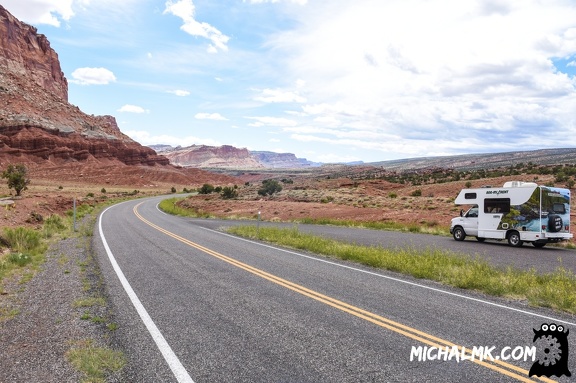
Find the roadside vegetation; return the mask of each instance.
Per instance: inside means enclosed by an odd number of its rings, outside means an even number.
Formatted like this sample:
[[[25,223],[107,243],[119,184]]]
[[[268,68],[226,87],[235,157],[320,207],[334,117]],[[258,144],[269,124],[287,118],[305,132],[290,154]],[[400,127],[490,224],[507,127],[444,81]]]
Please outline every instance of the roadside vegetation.
[[[105,379],[108,374],[116,372],[122,369],[126,362],[125,357],[120,351],[112,351],[107,348],[96,346],[92,340],[80,340],[74,344],[67,354],[68,358],[74,367],[85,374],[85,378],[82,382],[101,383],[106,381]]]
[[[70,303],[71,308],[78,311],[79,319],[85,320],[110,332],[116,330],[118,326],[112,322],[106,298],[103,294],[101,276],[91,249],[91,239],[97,213],[107,205],[134,197],[139,192],[135,191],[114,199],[103,198],[98,202],[93,201],[78,205],[75,212],[71,210],[65,212],[63,216],[55,214],[45,217],[33,211],[27,221],[34,224],[35,228],[21,226],[12,228],[8,227],[0,229],[0,294],[5,293],[4,288],[6,280],[14,281],[23,285],[32,279],[41,269],[46,260],[47,251],[50,245],[56,241],[74,236],[78,237],[79,244],[83,249],[84,259],[76,259],[75,263],[79,266],[79,275],[82,285],[82,298]],[[85,376],[81,382],[106,382],[106,377],[121,370],[125,363],[125,358],[122,352],[100,345],[94,339],[80,339],[71,344],[66,356],[71,365]],[[0,305],[0,322],[10,320],[20,314],[20,308],[10,302]],[[57,260],[65,275],[71,273],[69,255],[61,254]],[[100,193],[107,193],[104,189]]]
[[[420,250],[411,248],[401,249],[388,249],[380,247],[369,247],[352,244],[300,232],[297,228],[284,229],[280,228],[249,226],[238,226],[227,229],[230,233],[248,238],[257,239],[296,249],[308,251],[325,256],[356,262],[368,266],[405,274],[421,279],[427,279],[459,288],[479,291],[489,295],[517,300],[524,300],[534,306],[551,308],[560,311],[576,314],[576,276],[570,271],[560,268],[552,273],[539,274],[534,270],[525,271],[512,268],[500,269],[481,259],[439,249]]]
[[[24,227],[8,228],[4,228],[0,234],[0,292],[2,292],[2,280],[6,277],[10,276],[18,278],[22,284],[32,278],[38,270],[40,265],[45,261],[45,252],[51,239],[60,237],[65,234],[69,226],[65,219],[58,215],[54,214],[42,220],[43,224],[40,230],[36,230]],[[40,218],[37,214],[34,219]],[[7,251],[2,251],[3,246]]]
[[[438,222],[434,221],[419,223],[377,222],[364,222],[349,220],[342,220],[322,218],[320,219],[306,218],[294,220],[291,222],[306,224],[329,225],[348,227],[365,228],[369,229],[395,231],[427,234],[440,235],[449,235],[449,231],[447,227],[440,226]],[[176,197],[163,200],[159,204],[159,209],[168,214],[186,217],[199,218],[209,218],[232,219],[228,217],[217,217],[210,213],[196,209],[182,206],[179,202],[184,201],[187,197]],[[257,215],[254,217],[246,217],[241,219],[258,219]]]

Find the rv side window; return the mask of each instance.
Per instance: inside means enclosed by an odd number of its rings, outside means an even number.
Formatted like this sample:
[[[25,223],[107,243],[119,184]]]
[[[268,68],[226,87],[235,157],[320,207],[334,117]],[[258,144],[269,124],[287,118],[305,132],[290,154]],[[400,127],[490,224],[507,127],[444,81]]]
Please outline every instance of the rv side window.
[[[496,198],[494,199],[485,199],[484,204],[484,213],[510,213],[510,198]]]
[[[477,194],[475,193],[465,193],[465,199],[475,199],[477,198]]]

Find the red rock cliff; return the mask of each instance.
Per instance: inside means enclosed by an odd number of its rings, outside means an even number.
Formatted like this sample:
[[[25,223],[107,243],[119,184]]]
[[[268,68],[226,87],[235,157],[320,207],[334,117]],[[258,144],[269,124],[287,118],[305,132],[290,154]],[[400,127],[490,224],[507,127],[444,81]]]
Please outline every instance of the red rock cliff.
[[[46,35],[38,34],[36,28],[19,21],[0,5],[0,67],[21,76],[29,76],[35,83],[67,102],[68,98],[68,85],[60,66],[57,53],[52,49]]]
[[[35,28],[19,21],[0,5],[0,166],[5,162],[34,162],[49,160],[55,163],[62,161],[82,161],[90,159],[105,160],[118,160],[128,165],[169,165],[169,160],[162,156],[158,156],[155,151],[134,141],[120,131],[114,117],[86,115],[77,107],[68,103],[68,85],[60,66],[58,56],[45,36],[37,33]]]

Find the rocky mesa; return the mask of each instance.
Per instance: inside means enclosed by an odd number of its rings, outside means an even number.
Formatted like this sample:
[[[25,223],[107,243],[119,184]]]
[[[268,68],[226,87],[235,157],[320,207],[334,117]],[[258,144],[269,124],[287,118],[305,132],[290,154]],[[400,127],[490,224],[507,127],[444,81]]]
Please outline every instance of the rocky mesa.
[[[153,150],[134,141],[120,131],[114,117],[86,115],[77,107],[68,103],[68,83],[61,69],[57,53],[52,49],[46,36],[37,33],[36,28],[18,20],[0,5],[0,123],[0,167],[12,162],[56,165],[89,159],[118,161],[126,165],[168,165],[170,160],[157,154]]]
[[[186,147],[174,147],[167,145],[153,145],[151,148],[168,158],[172,164],[184,167],[207,168],[240,169],[262,169],[266,168],[285,169],[289,169],[302,168],[321,165],[310,162],[305,159],[297,158],[293,153],[279,153],[268,151],[250,151],[245,148],[238,148],[228,145],[218,146],[194,145]]]

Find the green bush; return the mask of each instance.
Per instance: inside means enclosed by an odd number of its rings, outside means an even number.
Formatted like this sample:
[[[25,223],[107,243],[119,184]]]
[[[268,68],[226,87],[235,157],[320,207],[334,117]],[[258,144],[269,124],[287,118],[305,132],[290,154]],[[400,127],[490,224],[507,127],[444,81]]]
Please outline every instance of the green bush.
[[[21,267],[24,266],[32,261],[32,257],[30,255],[23,253],[11,253],[8,258],[8,261]]]
[[[223,188],[221,192],[221,195],[223,199],[229,199],[236,198],[238,194],[237,190],[235,188],[226,186],[226,187]]]

